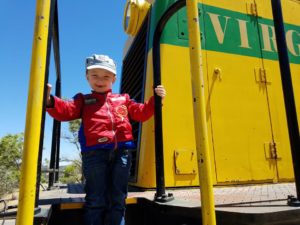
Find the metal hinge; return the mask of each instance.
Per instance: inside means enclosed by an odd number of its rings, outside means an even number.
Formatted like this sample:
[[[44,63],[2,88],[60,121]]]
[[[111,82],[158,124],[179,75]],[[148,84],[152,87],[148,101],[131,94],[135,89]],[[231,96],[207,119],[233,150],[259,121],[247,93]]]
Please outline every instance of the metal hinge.
[[[261,67],[259,71],[260,77],[261,82],[267,83],[267,81],[266,70],[262,68]]]
[[[277,143],[272,142],[269,144],[270,150],[270,154],[272,159],[277,159],[277,152],[276,149],[277,151],[276,144]]]
[[[276,160],[281,158],[278,157],[277,150],[277,146],[276,142],[268,142],[266,143],[265,144],[265,155],[266,159],[272,159]]]
[[[252,3],[246,3],[247,8],[247,12],[249,15],[258,16],[257,4],[254,2],[250,2]]]
[[[255,78],[256,82],[262,83],[266,83],[270,84],[271,82],[270,83],[270,79],[267,75],[267,69],[261,68],[255,68]]]

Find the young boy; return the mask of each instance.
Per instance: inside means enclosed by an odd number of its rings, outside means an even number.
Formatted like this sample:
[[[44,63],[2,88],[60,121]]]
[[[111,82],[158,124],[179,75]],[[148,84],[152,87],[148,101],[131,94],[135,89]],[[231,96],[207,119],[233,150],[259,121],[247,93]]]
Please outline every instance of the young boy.
[[[47,105],[47,111],[51,116],[60,121],[68,121],[81,118],[82,122],[79,132],[79,140],[81,147],[83,170],[84,176],[86,180],[85,215],[85,225],[91,225],[124,225],[125,204],[125,200],[127,196],[127,185],[131,163],[131,158],[130,149],[135,148],[133,140],[132,131],[130,120],[141,121],[146,121],[154,114],[154,100],[153,96],[144,104],[137,103],[130,99],[129,94],[111,94],[112,86],[116,79],[116,65],[112,59],[104,55],[93,55],[86,59],[86,77],[88,82],[92,89],[92,93],[85,95],[80,93],[75,96],[72,101],[65,101],[54,96],[50,96],[51,89],[51,85],[48,85]],[[160,85],[155,88],[155,93],[163,99],[166,94],[164,87]]]

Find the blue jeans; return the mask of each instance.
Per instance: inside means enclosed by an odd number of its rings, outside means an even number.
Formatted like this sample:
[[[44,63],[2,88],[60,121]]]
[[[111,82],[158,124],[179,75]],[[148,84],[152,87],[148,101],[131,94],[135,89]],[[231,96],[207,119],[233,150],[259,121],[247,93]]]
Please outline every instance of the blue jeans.
[[[85,225],[125,225],[125,220],[124,218],[126,205],[125,200],[127,196],[127,187],[131,163],[131,153],[127,150],[104,150],[95,150],[86,152],[82,154],[83,171],[86,181],[85,189],[86,193],[85,202]]]

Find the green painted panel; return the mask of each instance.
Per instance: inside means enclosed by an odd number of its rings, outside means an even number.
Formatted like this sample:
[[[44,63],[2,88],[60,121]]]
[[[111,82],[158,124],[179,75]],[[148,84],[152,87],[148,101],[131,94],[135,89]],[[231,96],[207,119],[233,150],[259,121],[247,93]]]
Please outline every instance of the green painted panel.
[[[236,54],[243,55],[260,57],[260,52],[258,31],[257,26],[256,19],[252,16],[247,15],[232,11],[224,10],[217,8],[205,5],[203,8],[204,25],[206,44],[203,49]],[[239,47],[241,44],[241,37],[239,28],[239,24],[238,20],[242,20],[247,21],[248,34],[252,34],[247,36],[248,38],[249,48],[243,48]],[[220,25],[219,30],[218,25]]]
[[[176,2],[175,0],[156,0],[153,6],[152,5],[151,16],[150,34],[149,37],[149,49],[151,49],[153,45],[153,38],[155,29],[159,21],[163,14],[170,6]],[[161,36],[161,43],[172,43],[172,44],[176,43],[175,45],[183,46],[187,45],[186,40],[182,40],[178,38],[178,25],[177,13],[176,12],[170,19],[166,25],[164,30]]]
[[[237,12],[202,4],[199,4],[200,14],[200,27],[202,35],[202,48],[208,50],[240,55],[276,60],[278,59],[274,38],[274,28],[272,20],[245,14]],[[188,33],[185,7],[173,16],[166,26],[161,39],[161,43],[169,44],[188,47]],[[285,29],[287,34],[287,38],[290,61],[291,63],[300,64],[300,26],[289,24],[285,24]],[[150,49],[152,46],[152,40],[154,28],[153,24],[151,27],[152,32],[150,35]],[[151,22],[157,19],[157,14],[152,14],[153,18]],[[163,11],[161,6],[159,11],[161,16]]]

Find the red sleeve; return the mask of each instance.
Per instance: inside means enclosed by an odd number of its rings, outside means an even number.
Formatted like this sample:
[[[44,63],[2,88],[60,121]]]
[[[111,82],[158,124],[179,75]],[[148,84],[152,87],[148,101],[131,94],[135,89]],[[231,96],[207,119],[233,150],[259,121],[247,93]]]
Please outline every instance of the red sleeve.
[[[57,97],[53,96],[54,101],[54,105],[55,106],[46,108],[46,110],[49,114],[51,116],[57,120],[60,121],[68,121],[80,118],[81,116],[81,111],[83,103],[83,96],[82,94],[78,94],[72,99],[74,100],[69,101],[63,100]]]
[[[130,99],[129,100],[129,95],[128,97],[128,109],[130,117],[132,120],[139,121],[143,122],[149,119],[154,113],[154,98],[153,96],[146,102],[144,104],[140,103],[136,103],[134,100]]]

